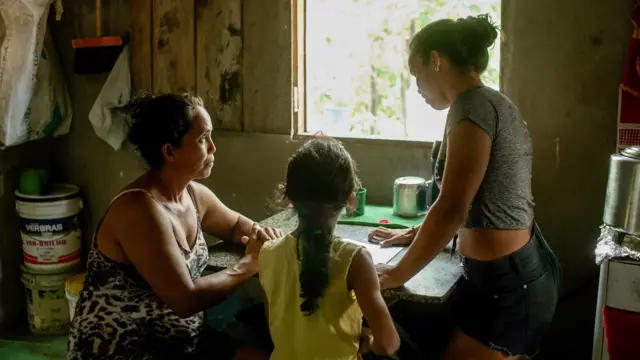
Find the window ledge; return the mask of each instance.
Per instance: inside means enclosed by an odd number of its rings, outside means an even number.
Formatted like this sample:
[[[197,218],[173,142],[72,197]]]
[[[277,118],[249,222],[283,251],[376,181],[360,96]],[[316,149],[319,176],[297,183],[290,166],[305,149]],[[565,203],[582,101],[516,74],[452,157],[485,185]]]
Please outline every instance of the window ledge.
[[[356,137],[334,136],[327,135],[327,136],[338,140],[346,144],[358,144],[398,146],[405,146],[409,148],[418,148],[430,150],[433,146],[433,141],[427,141],[409,140],[378,137]],[[304,141],[312,139],[323,135],[316,135],[309,133],[302,133],[291,136],[293,141]]]

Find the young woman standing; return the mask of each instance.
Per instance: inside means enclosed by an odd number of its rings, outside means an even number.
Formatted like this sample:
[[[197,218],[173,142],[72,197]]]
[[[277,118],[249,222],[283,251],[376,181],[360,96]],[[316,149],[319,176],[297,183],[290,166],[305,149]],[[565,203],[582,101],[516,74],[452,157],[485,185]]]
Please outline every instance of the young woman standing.
[[[532,356],[536,351],[553,318],[558,295],[559,265],[534,221],[534,204],[531,188],[532,166],[532,142],[527,126],[516,106],[503,94],[483,85],[479,75],[487,68],[489,58],[488,49],[496,40],[498,31],[486,15],[455,20],[446,19],[433,22],[419,31],[410,44],[409,69],[416,78],[419,91],[428,104],[438,110],[449,108],[445,134],[436,165],[435,176],[441,193],[419,228],[402,232],[378,228],[369,235],[386,238],[384,245],[412,243],[401,261],[395,266],[378,266],[382,289],[401,286],[437,256],[456,233],[459,237],[458,252],[462,257],[464,275],[458,285],[454,307],[458,325],[444,359],[500,359]]]

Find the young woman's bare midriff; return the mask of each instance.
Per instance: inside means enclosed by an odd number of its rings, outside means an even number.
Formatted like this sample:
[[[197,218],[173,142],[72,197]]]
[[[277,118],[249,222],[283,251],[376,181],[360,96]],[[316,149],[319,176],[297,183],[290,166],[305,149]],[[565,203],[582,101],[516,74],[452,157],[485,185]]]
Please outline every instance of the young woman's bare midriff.
[[[484,229],[475,228],[471,229],[467,228],[461,228],[458,232],[458,252],[465,257],[477,260],[486,261],[495,260],[508,255],[518,250],[528,243],[531,237],[532,231],[531,224],[527,229],[517,230],[506,230]]]

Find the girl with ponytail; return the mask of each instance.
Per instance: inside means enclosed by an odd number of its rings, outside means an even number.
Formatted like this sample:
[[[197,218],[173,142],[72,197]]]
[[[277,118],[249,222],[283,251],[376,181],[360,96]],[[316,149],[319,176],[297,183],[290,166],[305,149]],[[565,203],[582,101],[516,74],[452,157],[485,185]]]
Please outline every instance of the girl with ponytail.
[[[354,194],[360,186],[351,156],[338,141],[328,138],[309,140],[289,160],[285,184],[281,187],[283,200],[290,201],[298,215],[298,228],[283,238],[265,243],[260,252],[260,280],[265,291],[267,315],[274,347],[271,359],[342,359],[346,360],[359,359],[362,353],[370,351],[379,355],[391,355],[397,350],[400,341],[385,303],[381,295],[378,277],[370,254],[362,247],[343,240],[334,234],[337,219],[344,208],[355,200]],[[371,330],[371,336],[363,336],[362,320],[364,315]]]

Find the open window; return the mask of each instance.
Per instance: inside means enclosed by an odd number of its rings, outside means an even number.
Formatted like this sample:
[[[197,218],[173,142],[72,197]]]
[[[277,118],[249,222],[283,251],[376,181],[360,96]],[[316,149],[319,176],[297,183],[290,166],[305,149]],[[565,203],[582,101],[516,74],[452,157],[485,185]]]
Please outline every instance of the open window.
[[[311,134],[321,131],[330,136],[356,138],[375,138],[422,141],[438,140],[442,138],[447,111],[437,111],[430,108],[418,94],[414,79],[409,73],[407,62],[408,46],[412,36],[426,24],[441,18],[455,18],[488,13],[496,24],[500,23],[500,0],[293,0],[293,30],[294,134]],[[499,84],[500,38],[490,51],[490,63],[482,78],[485,84],[497,89]]]

